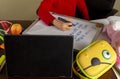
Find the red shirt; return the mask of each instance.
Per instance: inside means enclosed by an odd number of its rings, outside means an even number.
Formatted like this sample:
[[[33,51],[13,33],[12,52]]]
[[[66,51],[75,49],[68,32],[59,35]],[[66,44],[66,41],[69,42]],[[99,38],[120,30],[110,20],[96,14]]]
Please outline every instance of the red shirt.
[[[49,12],[53,12],[66,15],[71,16],[75,17],[73,16],[75,16],[76,8],[77,6],[79,9],[79,10],[81,13],[84,19],[90,20],[89,19],[89,17],[87,8],[86,4],[84,0],[43,0],[40,5],[39,9],[38,10],[38,14],[39,18],[45,22],[46,24],[51,25],[53,20],[56,18],[52,16]]]

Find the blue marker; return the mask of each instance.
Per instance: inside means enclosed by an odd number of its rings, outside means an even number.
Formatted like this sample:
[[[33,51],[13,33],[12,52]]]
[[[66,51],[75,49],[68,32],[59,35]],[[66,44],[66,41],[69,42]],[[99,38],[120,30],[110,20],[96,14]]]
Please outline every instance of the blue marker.
[[[69,21],[68,21],[60,17],[58,17],[58,20],[60,20],[64,22],[71,22]],[[79,23],[72,23],[72,26],[75,26]]]

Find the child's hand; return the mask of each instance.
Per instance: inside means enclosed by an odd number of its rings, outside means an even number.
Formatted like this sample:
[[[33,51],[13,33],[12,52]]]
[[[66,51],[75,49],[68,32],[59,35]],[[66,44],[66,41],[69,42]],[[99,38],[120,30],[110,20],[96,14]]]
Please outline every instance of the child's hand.
[[[65,31],[69,30],[73,28],[72,25],[72,23],[70,22],[64,22],[57,19],[54,19],[53,21],[53,25],[59,29],[63,31]]]

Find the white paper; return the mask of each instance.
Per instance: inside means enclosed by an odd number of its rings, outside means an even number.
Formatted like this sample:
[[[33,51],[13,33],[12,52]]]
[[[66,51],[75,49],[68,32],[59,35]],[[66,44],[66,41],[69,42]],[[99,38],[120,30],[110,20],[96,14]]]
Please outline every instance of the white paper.
[[[54,16],[57,18],[60,17],[65,18],[69,18],[72,22],[73,23],[77,24],[78,25],[74,26],[72,30],[68,31],[62,31],[58,29],[53,26],[48,26],[45,24],[44,23],[42,20],[40,20],[33,25],[30,29],[22,33],[24,34],[28,34],[43,35],[73,35],[74,37],[74,49],[78,49],[79,50],[83,48],[90,43],[91,43],[95,36],[98,30],[97,29],[99,28],[96,28],[96,24],[92,23],[91,23],[87,21],[82,20],[70,17],[63,16],[55,14]]]

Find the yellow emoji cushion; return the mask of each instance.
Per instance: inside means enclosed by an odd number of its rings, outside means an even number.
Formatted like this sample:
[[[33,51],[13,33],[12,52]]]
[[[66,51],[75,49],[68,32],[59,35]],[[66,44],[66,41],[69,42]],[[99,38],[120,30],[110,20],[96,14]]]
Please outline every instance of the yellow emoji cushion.
[[[100,41],[97,41],[91,44],[79,52],[76,57],[76,62],[79,68],[82,72],[86,76],[89,78],[90,78],[94,79],[99,77],[105,73],[107,71],[115,64],[116,60],[116,54],[114,50],[109,43],[103,40],[98,40]]]

